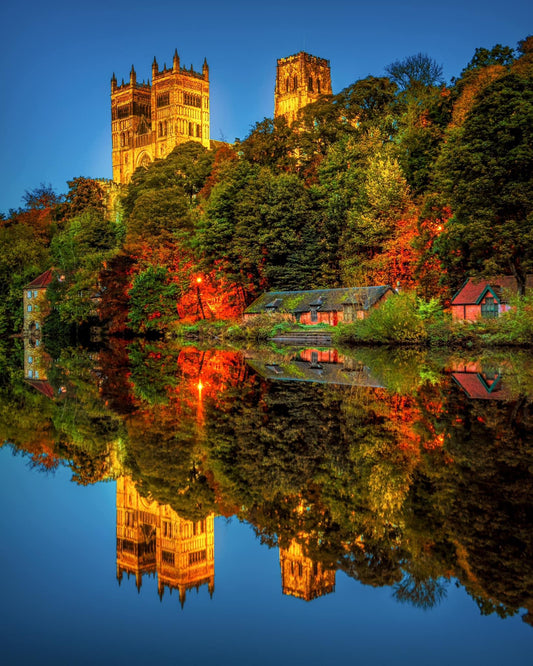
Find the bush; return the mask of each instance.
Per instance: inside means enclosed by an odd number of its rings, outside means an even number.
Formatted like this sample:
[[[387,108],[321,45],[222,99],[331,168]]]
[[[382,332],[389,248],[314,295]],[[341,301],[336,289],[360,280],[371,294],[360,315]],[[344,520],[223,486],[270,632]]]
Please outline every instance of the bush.
[[[427,339],[427,333],[424,320],[430,316],[426,310],[422,316],[420,309],[420,302],[414,293],[407,292],[390,297],[378,307],[370,311],[366,318],[358,320],[351,324],[341,325],[335,333],[335,342],[352,342],[382,344],[416,344],[425,343]],[[431,305],[431,310],[436,309]]]

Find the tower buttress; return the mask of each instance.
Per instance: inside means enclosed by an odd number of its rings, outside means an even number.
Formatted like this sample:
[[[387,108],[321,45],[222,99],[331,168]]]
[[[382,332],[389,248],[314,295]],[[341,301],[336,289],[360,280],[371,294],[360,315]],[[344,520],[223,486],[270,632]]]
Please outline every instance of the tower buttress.
[[[152,80],[158,73],[158,65],[155,55],[154,58],[152,65]]]
[[[130,73],[130,85],[135,86],[136,84],[136,74],[133,64]]]
[[[209,67],[206,58],[204,58],[204,61],[202,71],[203,77],[206,81],[209,80]]]
[[[173,71],[175,72],[179,72],[180,66],[180,59],[176,48],[174,53],[173,60]]]

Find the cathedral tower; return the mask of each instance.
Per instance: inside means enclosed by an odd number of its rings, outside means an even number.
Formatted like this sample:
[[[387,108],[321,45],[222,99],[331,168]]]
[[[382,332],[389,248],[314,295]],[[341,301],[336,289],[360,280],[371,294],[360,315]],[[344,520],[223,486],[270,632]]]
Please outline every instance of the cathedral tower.
[[[330,65],[329,61],[300,51],[298,54],[277,60],[277,71],[275,91],[275,104],[274,117],[285,116],[289,125],[296,120],[299,110],[309,104],[318,100],[321,95],[332,95]]]
[[[114,73],[111,82],[112,149],[113,161],[113,180],[118,183],[128,183],[137,167],[147,165],[154,160],[166,157],[176,145],[190,141],[198,141],[208,149],[210,145],[209,69],[205,59],[201,73],[195,72],[192,66],[188,68],[182,67],[176,50],[170,67],[160,69],[155,57],[152,66],[152,83],[137,83],[135,68],[131,68],[129,82],[118,84]]]

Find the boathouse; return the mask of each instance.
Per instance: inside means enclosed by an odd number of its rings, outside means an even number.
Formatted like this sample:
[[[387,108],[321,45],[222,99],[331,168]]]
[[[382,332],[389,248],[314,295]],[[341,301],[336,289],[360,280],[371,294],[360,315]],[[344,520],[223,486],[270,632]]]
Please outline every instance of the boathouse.
[[[364,318],[371,309],[396,293],[390,285],[381,286],[359,287],[297,291],[273,291],[263,294],[250,305],[244,312],[244,318],[249,319],[260,314],[271,313],[288,313],[296,322],[310,325],[324,323],[334,326],[342,322],[347,323]]]

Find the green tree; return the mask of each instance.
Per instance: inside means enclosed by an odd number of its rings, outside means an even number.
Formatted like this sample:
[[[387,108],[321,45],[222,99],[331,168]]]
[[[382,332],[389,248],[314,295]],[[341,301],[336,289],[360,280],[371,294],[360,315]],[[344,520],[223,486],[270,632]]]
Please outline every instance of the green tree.
[[[530,68],[522,73],[511,72],[499,78],[481,91],[463,126],[450,132],[437,166],[438,182],[448,198],[454,214],[439,242],[438,252],[450,271],[466,271],[470,274],[494,275],[500,273],[511,274],[516,278],[520,293],[524,293],[527,273],[533,269],[533,115],[533,77]]]

